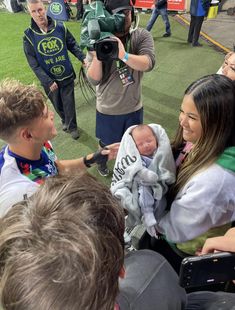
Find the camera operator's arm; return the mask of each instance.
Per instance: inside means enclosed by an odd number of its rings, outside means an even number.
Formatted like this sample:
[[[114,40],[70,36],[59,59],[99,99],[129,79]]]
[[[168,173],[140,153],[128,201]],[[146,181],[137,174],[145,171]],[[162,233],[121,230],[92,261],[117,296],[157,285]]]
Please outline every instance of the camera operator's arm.
[[[68,50],[78,59],[83,63],[84,63],[85,56],[80,47],[76,41],[76,40],[69,30],[67,28],[66,37],[66,45]]]
[[[96,52],[94,51],[89,51],[86,58],[87,62],[87,76],[92,85],[98,85],[102,78],[103,74],[102,66],[102,62],[97,59]]]
[[[224,251],[235,252],[235,228],[232,228],[228,230],[224,236],[216,237],[212,238],[208,238],[205,243],[202,250],[201,254],[213,253],[215,251]]]
[[[119,53],[118,56],[120,60],[123,60],[124,59],[126,64],[131,68],[138,71],[148,71],[151,65],[151,63],[150,59],[148,55],[137,55],[131,54],[126,52],[123,44],[119,38],[115,37],[115,38],[118,42]]]

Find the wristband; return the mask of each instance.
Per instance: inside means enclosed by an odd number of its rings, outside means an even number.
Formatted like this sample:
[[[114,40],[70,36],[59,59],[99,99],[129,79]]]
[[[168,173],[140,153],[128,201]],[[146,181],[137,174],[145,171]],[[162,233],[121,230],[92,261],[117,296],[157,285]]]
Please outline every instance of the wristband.
[[[93,154],[91,158],[89,159],[88,160],[86,156],[83,157],[83,162],[86,167],[90,168],[92,164],[98,164],[98,165],[106,163],[108,159],[108,155],[104,155],[100,152],[104,149],[108,149],[105,147],[103,149],[99,150]]]
[[[127,62],[129,58],[129,55],[126,51],[123,59],[121,59],[125,64]]]
[[[86,167],[88,168],[92,167],[91,166],[89,162],[89,159],[88,161],[85,155],[83,158],[83,162]]]

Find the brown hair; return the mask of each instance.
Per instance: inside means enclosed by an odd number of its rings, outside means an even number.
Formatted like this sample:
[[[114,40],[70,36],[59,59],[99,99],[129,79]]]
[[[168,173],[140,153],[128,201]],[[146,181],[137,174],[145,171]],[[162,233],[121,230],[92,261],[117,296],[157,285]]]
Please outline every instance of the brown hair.
[[[0,83],[0,138],[8,142],[14,135],[19,127],[26,125],[34,119],[43,115],[43,111],[45,107],[46,99],[42,92],[38,90],[36,86],[32,85],[24,85],[16,80],[7,79]]]
[[[48,178],[44,185],[29,200],[15,205],[2,220],[1,227],[0,249],[1,285],[1,300],[4,308],[10,310],[66,310],[86,310],[90,309],[109,310],[114,308],[115,299],[118,292],[118,279],[120,270],[123,265],[124,254],[123,250],[124,216],[123,211],[118,202],[111,194],[109,189],[87,174],[76,176],[59,176]]]
[[[174,197],[193,175],[212,164],[227,147],[235,146],[235,83],[226,77],[218,74],[213,74],[201,78],[190,85],[185,91],[185,95],[191,95],[197,110],[200,116],[202,127],[202,134],[200,139],[196,143],[186,159],[179,169],[176,182],[172,189],[172,196]],[[173,145],[173,151],[177,151],[182,146],[184,142],[182,134],[182,127],[179,126]]]

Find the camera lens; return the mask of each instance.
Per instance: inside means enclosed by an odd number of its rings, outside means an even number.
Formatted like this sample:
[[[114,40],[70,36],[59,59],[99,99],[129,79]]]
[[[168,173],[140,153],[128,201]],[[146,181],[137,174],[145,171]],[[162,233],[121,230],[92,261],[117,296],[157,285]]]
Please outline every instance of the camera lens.
[[[111,38],[106,38],[102,40],[99,40],[101,41],[95,43],[95,47],[94,45],[96,51],[98,60],[103,61],[107,61],[111,60],[118,59],[118,42],[115,40]]]
[[[103,42],[103,44],[102,44],[100,49],[101,53],[102,53],[106,55],[110,54],[110,52],[111,54],[113,50],[113,46],[112,42]]]

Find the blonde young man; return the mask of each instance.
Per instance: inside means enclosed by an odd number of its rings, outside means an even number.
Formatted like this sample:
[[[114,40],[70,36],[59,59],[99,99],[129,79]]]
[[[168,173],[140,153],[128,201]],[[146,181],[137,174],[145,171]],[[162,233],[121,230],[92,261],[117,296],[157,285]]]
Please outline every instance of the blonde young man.
[[[41,83],[47,95],[51,101],[56,111],[59,115],[61,119],[63,130],[71,134],[72,138],[76,140],[79,138],[79,134],[77,126],[74,91],[74,80],[76,76],[67,52],[69,51],[80,61],[84,63],[85,56],[73,36],[62,22],[56,21],[47,16],[45,7],[41,0],[28,0],[28,10],[32,18],[30,27],[24,32],[23,45],[25,54],[29,65]]]
[[[56,156],[50,141],[58,134],[54,124],[54,113],[48,109],[45,96],[33,85],[24,85],[17,81],[13,80],[5,80],[0,85],[0,139],[4,140],[7,144],[0,152],[0,217],[4,216],[12,206],[15,203],[31,196],[48,177],[66,172],[71,173],[89,167],[95,163],[100,163],[108,158],[115,158],[118,147],[118,144],[111,145],[109,149],[100,151],[82,158],[70,160],[59,160]]]

